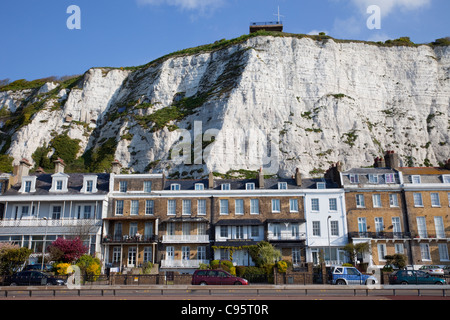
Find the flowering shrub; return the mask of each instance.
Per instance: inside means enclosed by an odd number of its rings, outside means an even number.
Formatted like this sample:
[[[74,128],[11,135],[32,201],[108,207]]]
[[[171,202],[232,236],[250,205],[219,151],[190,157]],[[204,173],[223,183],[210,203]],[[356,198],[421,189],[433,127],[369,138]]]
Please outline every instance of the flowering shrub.
[[[60,263],[54,266],[55,270],[56,268],[56,274],[59,275],[67,275],[68,273],[67,269],[72,265],[68,263]]]

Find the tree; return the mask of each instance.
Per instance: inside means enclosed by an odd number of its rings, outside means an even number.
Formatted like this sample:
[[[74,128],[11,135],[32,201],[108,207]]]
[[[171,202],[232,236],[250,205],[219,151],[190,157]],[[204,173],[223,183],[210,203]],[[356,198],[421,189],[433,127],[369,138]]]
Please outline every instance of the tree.
[[[343,250],[345,251],[350,260],[353,265],[355,265],[357,255],[359,254],[363,254],[369,252],[370,248],[369,243],[364,242],[366,243],[357,243],[359,244],[349,243],[344,246]]]
[[[385,269],[390,269],[393,267],[397,267],[395,268],[401,269],[405,268],[407,263],[407,259],[405,255],[401,254],[395,254],[393,255],[389,255],[385,256],[386,262]]]
[[[276,261],[280,260],[282,256],[280,251],[278,250],[269,243],[264,241],[263,241],[254,246],[249,249],[249,253],[251,257],[257,266],[261,267],[269,265],[273,265]]]
[[[32,252],[32,250],[25,248],[2,248],[0,251],[0,274],[7,275],[11,275],[18,271],[25,263],[28,259]]]
[[[99,259],[86,254],[82,256],[77,260],[76,265],[80,268],[81,274],[86,276],[88,278],[87,279],[95,281],[97,279],[101,272],[101,263]]]
[[[83,245],[82,240],[78,237],[71,240],[69,239],[59,238],[52,243],[49,247],[50,256],[52,261],[58,261],[67,263],[71,263],[79,259],[80,257],[88,252],[88,247]]]

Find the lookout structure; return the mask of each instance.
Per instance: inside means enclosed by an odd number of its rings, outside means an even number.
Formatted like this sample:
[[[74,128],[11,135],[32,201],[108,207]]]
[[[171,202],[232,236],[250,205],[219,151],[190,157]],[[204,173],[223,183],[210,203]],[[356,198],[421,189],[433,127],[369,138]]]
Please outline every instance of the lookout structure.
[[[277,16],[277,21],[256,22],[251,22],[250,27],[250,33],[252,33],[256,32],[260,30],[272,31],[283,32],[283,22],[279,18],[283,17],[280,13],[279,6],[278,8],[278,14],[274,14]]]

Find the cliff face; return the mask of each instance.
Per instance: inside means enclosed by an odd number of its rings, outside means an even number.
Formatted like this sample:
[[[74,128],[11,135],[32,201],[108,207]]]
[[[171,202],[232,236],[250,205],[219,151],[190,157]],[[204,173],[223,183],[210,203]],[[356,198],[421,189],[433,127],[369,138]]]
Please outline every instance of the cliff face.
[[[90,69],[75,86],[63,88],[51,83],[37,90],[28,90],[0,92],[0,110],[9,110],[13,116],[32,103],[40,106],[25,124],[13,126],[0,118],[0,129],[12,138],[8,142],[4,134],[0,146],[17,161],[31,157],[36,148],[49,143],[55,135],[66,133],[72,138],[80,140],[80,156],[87,150],[99,150],[104,141],[114,141],[114,157],[132,171],[165,170],[174,175],[199,177],[211,171],[223,173],[233,169],[256,170],[263,166],[268,174],[291,175],[298,166],[305,175],[318,175],[339,159],[348,167],[373,165],[373,159],[387,150],[397,151],[404,166],[435,165],[448,159],[450,154],[450,47],[382,47],[361,43],[342,43],[331,40],[317,41],[307,38],[258,36],[238,44],[210,52],[170,57],[136,70]]]

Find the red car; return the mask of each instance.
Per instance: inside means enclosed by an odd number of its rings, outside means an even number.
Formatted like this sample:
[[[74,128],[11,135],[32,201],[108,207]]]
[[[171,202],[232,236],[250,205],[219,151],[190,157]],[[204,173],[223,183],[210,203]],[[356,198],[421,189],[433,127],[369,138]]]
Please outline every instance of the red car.
[[[192,285],[247,285],[250,283],[245,279],[234,276],[227,272],[222,270],[196,270],[192,277]]]

